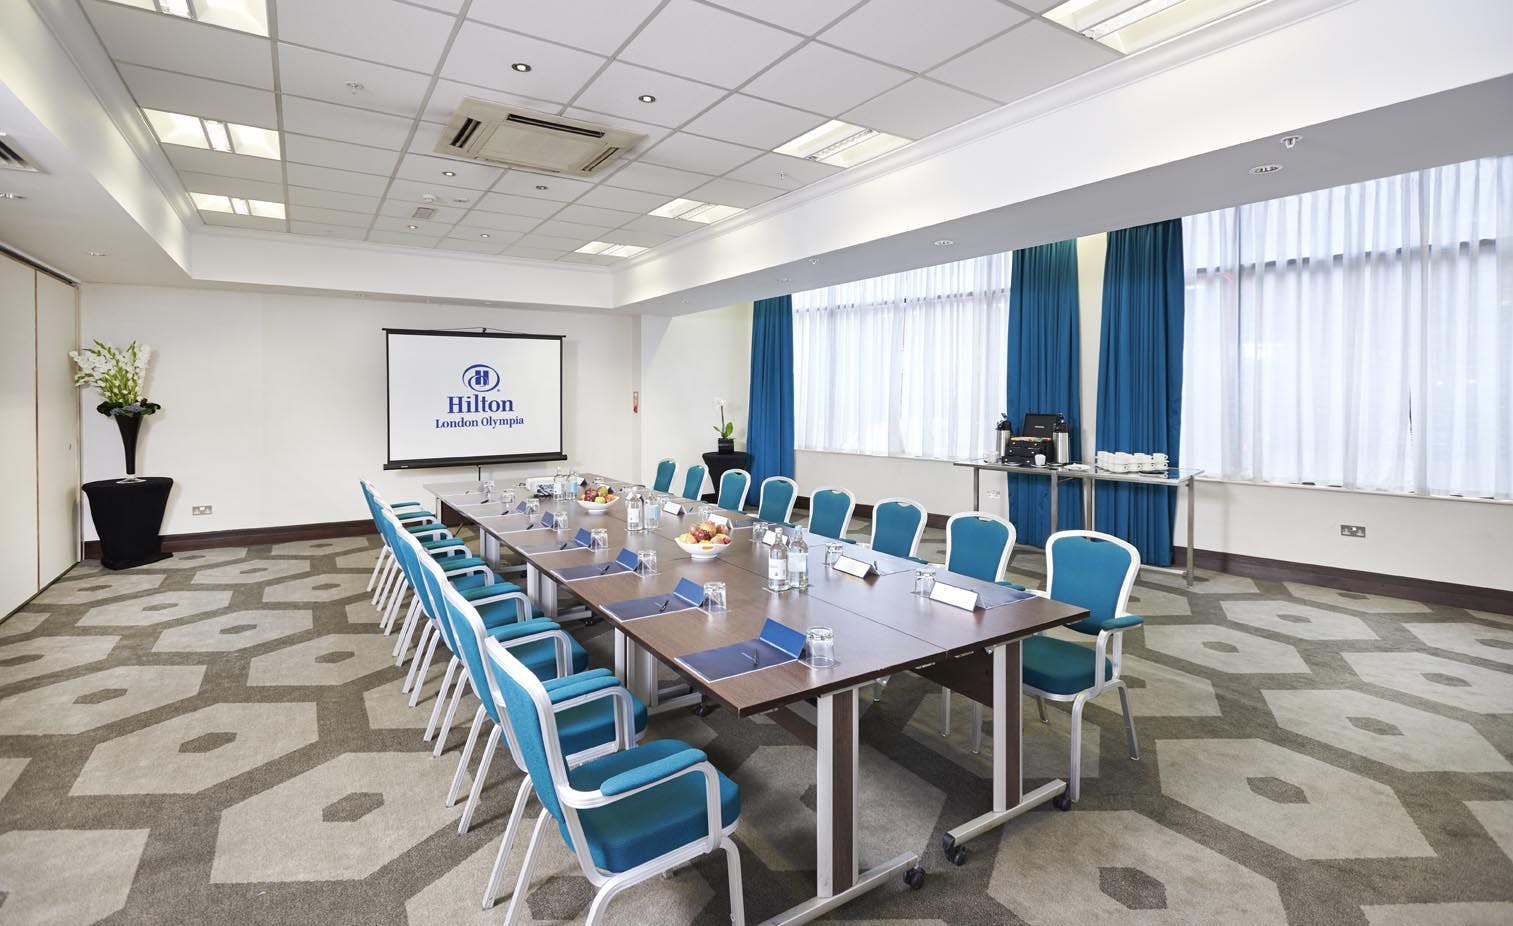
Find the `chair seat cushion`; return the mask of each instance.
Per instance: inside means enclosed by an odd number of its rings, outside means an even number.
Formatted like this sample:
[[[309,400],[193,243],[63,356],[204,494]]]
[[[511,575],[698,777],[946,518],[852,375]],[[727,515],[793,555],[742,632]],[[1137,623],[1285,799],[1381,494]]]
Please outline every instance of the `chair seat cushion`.
[[[546,639],[509,647],[509,651],[534,674],[541,680],[553,679],[558,676],[556,663],[555,644],[553,640]],[[576,640],[570,639],[571,658],[573,672],[580,672],[588,667],[588,654]]]
[[[609,743],[615,738],[614,712],[618,702],[614,696],[605,695],[589,703],[560,712],[555,716],[563,755],[568,756]],[[645,730],[648,714],[646,707],[634,697],[633,720],[635,732],[639,734]]]
[[[450,572],[460,569],[487,567],[486,561],[475,555],[463,557],[456,557],[444,559],[439,562],[445,572]]]
[[[476,610],[488,629],[515,623],[519,620],[519,609],[518,600],[510,599],[476,606]],[[540,618],[546,616],[539,608],[531,607],[531,618]],[[482,587],[486,589],[497,589],[499,585]]]
[[[425,549],[429,551],[435,551],[459,547],[466,547],[465,542],[457,537],[447,538],[427,541],[423,541],[421,545]]]
[[[704,774],[691,772],[601,808],[578,811],[592,859],[601,869],[613,872],[624,872],[679,847],[708,836]],[[671,756],[691,747],[677,740],[659,740],[589,762],[568,772],[570,783],[576,790],[597,790],[602,783],[617,774]],[[721,772],[719,777],[722,829],[735,823],[740,813],[739,788]],[[571,838],[562,825],[563,836],[571,848]]]
[[[497,595],[523,592],[519,586],[497,578],[492,584],[473,585],[463,588],[459,586],[457,590],[464,599],[471,602]],[[454,577],[460,579],[469,578],[464,576]]]
[[[397,520],[402,522],[422,518],[435,518],[434,514],[421,509],[410,509],[412,510],[396,511],[392,512]]]
[[[1092,688],[1096,681],[1094,674],[1095,650],[1069,641],[1039,635],[1026,638],[1023,642],[1023,684],[1052,694],[1071,695]],[[1103,664],[1106,681],[1112,674],[1112,662],[1105,657]]]

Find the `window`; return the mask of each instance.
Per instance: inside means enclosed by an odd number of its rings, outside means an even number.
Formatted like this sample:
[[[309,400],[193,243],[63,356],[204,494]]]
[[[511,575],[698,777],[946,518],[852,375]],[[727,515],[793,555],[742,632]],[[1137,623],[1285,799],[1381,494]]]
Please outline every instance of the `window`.
[[[795,448],[807,450],[949,459],[976,457],[991,450],[992,430],[1005,401],[1007,317],[1010,254],[997,254],[794,294]]]
[[[1513,156],[1462,163],[1188,217],[1183,221],[1187,284],[1184,372],[1182,462],[1227,479],[1339,486],[1361,489],[1508,499],[1513,492]]]

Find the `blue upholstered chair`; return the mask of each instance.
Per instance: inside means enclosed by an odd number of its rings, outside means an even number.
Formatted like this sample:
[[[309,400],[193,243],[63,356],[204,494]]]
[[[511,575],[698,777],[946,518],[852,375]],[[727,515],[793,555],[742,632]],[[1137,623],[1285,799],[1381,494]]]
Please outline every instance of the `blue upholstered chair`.
[[[684,485],[681,495],[684,499],[698,501],[706,472],[705,466],[696,464],[688,469],[685,478]]]
[[[1142,625],[1142,618],[1127,613],[1126,608],[1140,565],[1138,550],[1122,539],[1092,531],[1071,530],[1054,533],[1046,542],[1047,594],[1052,599],[1086,608],[1090,615],[1067,628],[1096,639],[1092,647],[1040,634],[1023,640],[1023,689],[1038,699],[1042,721],[1047,721],[1043,699],[1071,703],[1069,790],[1054,801],[1064,811],[1080,798],[1080,733],[1084,705],[1109,688],[1118,689],[1131,759],[1139,759],[1139,750],[1125,682],[1120,677],[1123,632]]]
[[[790,478],[783,476],[771,476],[764,480],[760,487],[758,518],[764,521],[783,523],[790,523],[797,494],[797,484]]]
[[[676,462],[669,457],[658,462],[655,479],[652,488],[655,492],[664,493],[669,493],[676,468]]]
[[[582,873],[597,890],[586,917],[588,926],[602,924],[608,902],[625,889],[722,849],[726,853],[732,923],[744,926],[744,909],[739,851],[730,837],[739,822],[739,788],[708,761],[704,753],[674,739],[630,747],[631,707],[628,694],[613,678],[593,679],[552,691],[496,641],[485,639],[486,665],[533,789],[543,808],[536,821],[504,922],[506,926],[514,926],[525,901],[541,838],[550,820],[578,861]],[[574,766],[564,754],[560,719],[566,710],[611,697],[615,701],[620,751]]]
[[[855,505],[855,497],[843,488],[823,487],[813,491],[810,501],[810,517],[807,529],[812,534],[840,540],[845,540]]]
[[[922,504],[907,498],[895,497],[881,500],[874,506],[870,547],[891,555],[916,559],[916,551],[926,523],[926,514]]]
[[[745,469],[731,469],[723,473],[720,480],[716,505],[724,510],[743,511],[749,491],[751,476]]]
[[[1017,537],[1016,528],[1004,518],[983,512],[964,512],[950,516],[946,528],[947,547],[946,570],[988,582],[1000,583]],[[970,737],[971,749],[974,754],[981,752],[983,705],[973,700],[973,719]],[[950,690],[943,687],[941,705],[941,736],[949,736],[951,727],[951,707]]]
[[[405,590],[399,578],[399,568],[391,546],[387,541],[380,515],[381,510],[391,510],[405,530],[419,537],[428,549],[435,551],[437,555],[469,554],[461,540],[455,538],[435,515],[423,509],[415,502],[402,502],[397,505],[386,504],[373,485],[362,479],[359,485],[383,544],[378,555],[368,588],[372,593],[372,603],[385,617],[383,628],[386,635],[393,630],[393,618]]]

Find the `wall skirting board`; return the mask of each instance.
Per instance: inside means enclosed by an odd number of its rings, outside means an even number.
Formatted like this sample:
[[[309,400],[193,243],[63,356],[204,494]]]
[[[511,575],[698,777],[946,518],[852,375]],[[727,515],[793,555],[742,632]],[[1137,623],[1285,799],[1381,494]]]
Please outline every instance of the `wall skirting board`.
[[[205,549],[358,536],[375,533],[372,519],[354,520],[255,528],[163,535],[161,539],[161,546],[164,551],[177,552]],[[97,559],[100,553],[98,540],[89,540],[84,543],[84,556],[89,559]]]

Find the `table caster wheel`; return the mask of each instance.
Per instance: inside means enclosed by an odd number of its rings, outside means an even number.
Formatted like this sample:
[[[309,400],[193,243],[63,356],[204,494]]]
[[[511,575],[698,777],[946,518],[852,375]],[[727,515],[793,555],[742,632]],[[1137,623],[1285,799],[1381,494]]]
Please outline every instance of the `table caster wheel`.
[[[967,846],[958,845],[950,848],[945,851],[946,859],[953,865],[959,867],[965,864],[967,853]]]
[[[717,708],[716,704],[708,702],[702,702],[691,709],[694,715],[702,718],[711,715]]]
[[[917,866],[907,870],[904,874],[904,880],[910,889],[914,890],[918,890],[923,886],[925,878],[925,872],[923,868]]]
[[[1068,794],[1064,792],[1054,798],[1052,804],[1059,810],[1064,812],[1070,810],[1072,803]]]
[[[591,615],[583,620],[581,626],[586,627],[590,627],[594,626],[601,621],[601,618],[596,615]]]

